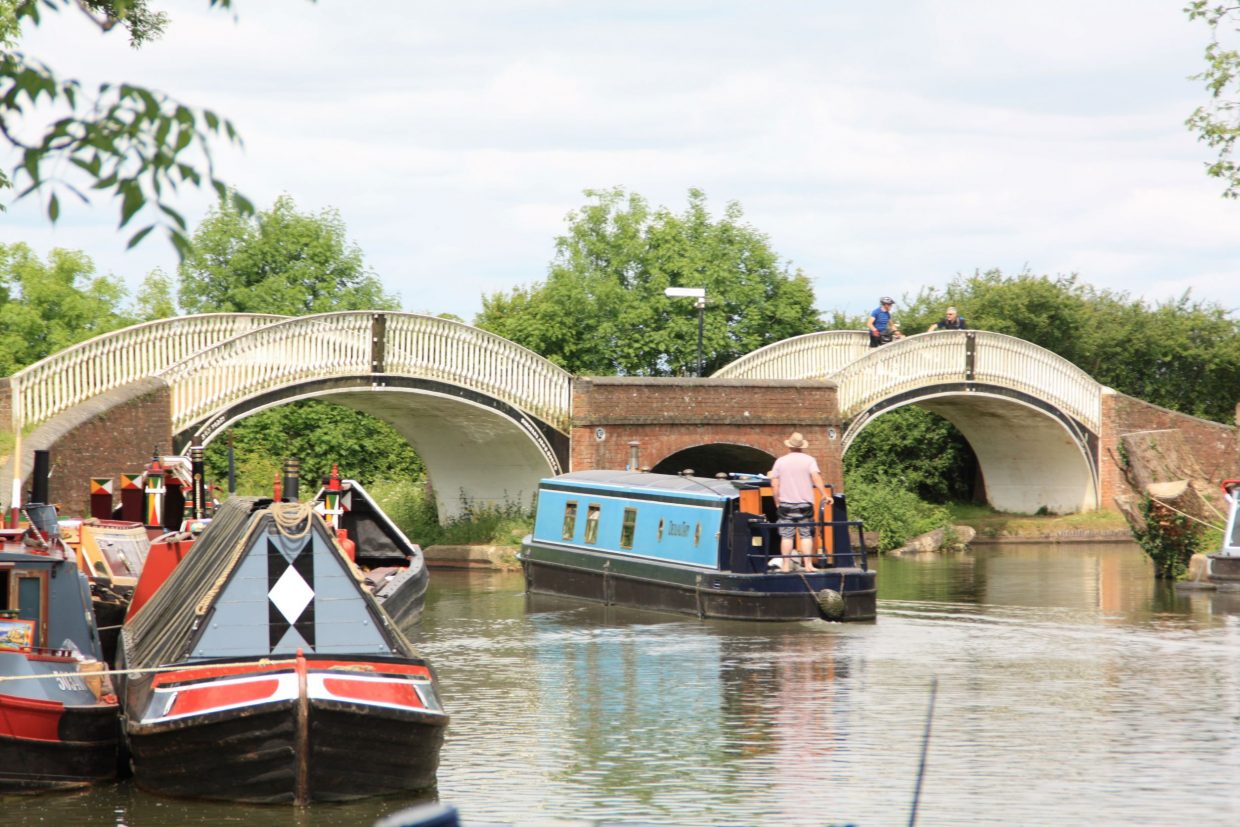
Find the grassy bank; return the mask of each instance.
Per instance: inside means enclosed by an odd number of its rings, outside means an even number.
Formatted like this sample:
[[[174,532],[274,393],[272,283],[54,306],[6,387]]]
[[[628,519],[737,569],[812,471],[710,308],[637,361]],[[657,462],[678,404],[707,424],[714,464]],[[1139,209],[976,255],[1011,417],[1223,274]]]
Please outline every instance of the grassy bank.
[[[1005,537],[1030,538],[1054,537],[1058,535],[1079,535],[1095,532],[1107,534],[1116,533],[1131,537],[1127,522],[1121,514],[1108,510],[1065,515],[1028,515],[999,512],[984,506],[972,504],[953,504],[948,506],[953,523],[970,526],[976,530],[979,538],[994,539]]]

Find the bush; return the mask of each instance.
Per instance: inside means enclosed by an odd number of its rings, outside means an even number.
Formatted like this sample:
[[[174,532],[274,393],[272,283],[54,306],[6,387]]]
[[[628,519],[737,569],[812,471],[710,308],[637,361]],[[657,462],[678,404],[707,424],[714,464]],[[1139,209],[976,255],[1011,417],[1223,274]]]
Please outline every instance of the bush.
[[[913,493],[890,483],[870,480],[850,480],[847,489],[847,498],[850,519],[863,519],[866,531],[877,532],[879,551],[888,551],[898,548],[914,537],[939,528],[948,528],[951,524],[950,513],[946,508],[924,502]]]
[[[1131,529],[1136,541],[1154,563],[1156,577],[1162,579],[1180,579],[1187,571],[1190,558],[1203,547],[1204,534],[1200,526],[1187,517],[1153,501],[1147,494],[1138,505],[1144,526],[1133,525]]]
[[[483,544],[488,545],[519,546],[523,537],[532,530],[532,509],[518,503],[506,502],[502,505],[479,504],[466,501],[465,513],[445,525],[440,524],[435,500],[424,483],[404,481],[379,481],[369,489],[380,506],[411,540],[424,547],[438,544],[455,545]]]

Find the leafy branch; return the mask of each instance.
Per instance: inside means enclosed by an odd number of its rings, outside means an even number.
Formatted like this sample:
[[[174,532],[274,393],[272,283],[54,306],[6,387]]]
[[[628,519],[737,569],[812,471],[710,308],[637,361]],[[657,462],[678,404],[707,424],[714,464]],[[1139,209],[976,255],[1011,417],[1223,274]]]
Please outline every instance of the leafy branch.
[[[46,214],[53,224],[60,216],[62,194],[69,193],[89,204],[88,191],[111,193],[120,198],[119,228],[136,226],[128,240],[132,248],[158,227],[166,228],[170,240],[183,258],[191,244],[185,219],[169,202],[181,186],[210,187],[245,216],[253,213],[253,205],[217,177],[211,151],[212,141],[223,139],[240,146],[241,139],[232,123],[209,110],[196,110],[158,92],[133,84],[100,84],[94,94],[86,95],[79,80],[58,78],[50,68],[18,51],[0,53],[0,134],[21,156],[9,177],[0,169],[0,186],[17,186],[19,199],[36,194],[46,197]],[[22,0],[16,8],[16,19],[39,26],[42,10],[77,6],[105,32],[123,22],[135,45],[162,32],[163,16],[147,11],[144,0]],[[32,129],[27,122],[50,108],[53,114]],[[211,6],[228,7],[232,0],[208,0]]]
[[[1233,33],[1240,32],[1240,4],[1211,2],[1207,0],[1194,0],[1183,8],[1190,21],[1202,20],[1211,28],[1211,40],[1205,50],[1206,70],[1190,79],[1203,81],[1210,96],[1210,102],[1197,108],[1185,122],[1187,127],[1198,135],[1198,139],[1217,153],[1216,160],[1206,165],[1207,174],[1225,181],[1224,197],[1240,198],[1240,168],[1232,155],[1240,130],[1240,80],[1240,50],[1226,47],[1220,38],[1220,32],[1230,28]]]

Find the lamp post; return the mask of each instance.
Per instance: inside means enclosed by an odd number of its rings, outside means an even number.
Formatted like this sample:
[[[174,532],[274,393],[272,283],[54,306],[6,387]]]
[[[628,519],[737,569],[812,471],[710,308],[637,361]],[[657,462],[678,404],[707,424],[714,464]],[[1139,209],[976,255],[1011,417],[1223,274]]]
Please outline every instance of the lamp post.
[[[703,373],[703,344],[704,312],[706,304],[706,292],[704,288],[677,287],[667,287],[664,292],[667,297],[687,297],[696,299],[695,307],[698,311],[697,373],[697,377],[701,377]]]

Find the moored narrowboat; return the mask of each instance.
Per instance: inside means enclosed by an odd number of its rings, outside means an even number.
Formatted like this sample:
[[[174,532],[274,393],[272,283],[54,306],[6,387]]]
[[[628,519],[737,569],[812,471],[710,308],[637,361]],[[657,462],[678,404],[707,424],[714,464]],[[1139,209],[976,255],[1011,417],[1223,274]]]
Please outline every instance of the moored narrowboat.
[[[1209,581],[1221,589],[1240,589],[1240,479],[1230,479],[1222,481],[1221,486],[1225,500],[1229,506],[1221,547],[1219,551],[1208,556],[1209,564]]]
[[[876,616],[876,573],[869,569],[860,523],[847,520],[845,497],[832,491],[830,498],[815,504],[818,511],[813,526],[814,550],[795,571],[773,570],[772,561],[779,561],[780,541],[774,504],[767,479],[753,476],[718,479],[624,471],[591,470],[566,474],[540,481],[534,530],[524,541],[520,557],[526,580],[527,593],[566,596],[610,604],[737,620],[868,620]]]
[[[73,555],[59,539],[53,506],[32,504],[25,509],[32,519],[28,528],[0,531],[0,794],[69,789],[114,779],[117,773],[118,705],[107,678],[97,673],[105,670],[86,578],[79,571]]]
[[[261,803],[333,801],[433,788],[448,716],[442,709],[432,671],[360,582],[358,572],[312,505],[236,497],[227,501],[153,596],[123,627],[119,657],[127,671],[121,690],[124,724],[136,784],[149,791],[169,795]]]

